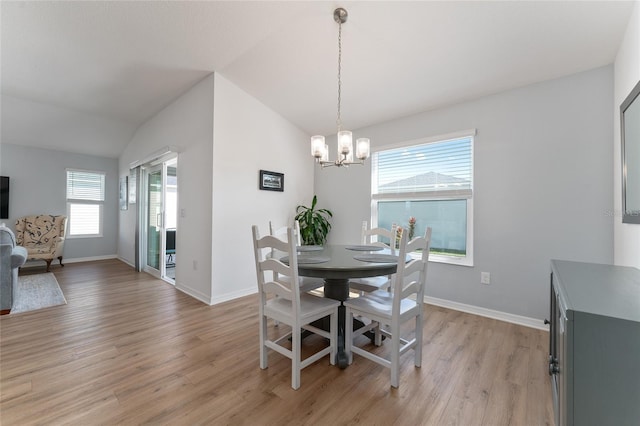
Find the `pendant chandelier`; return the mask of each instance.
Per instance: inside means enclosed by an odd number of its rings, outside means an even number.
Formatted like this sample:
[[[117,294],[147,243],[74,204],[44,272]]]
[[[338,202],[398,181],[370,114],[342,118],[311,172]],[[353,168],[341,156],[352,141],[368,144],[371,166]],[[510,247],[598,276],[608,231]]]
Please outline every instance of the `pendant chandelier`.
[[[311,152],[317,163],[319,163],[323,168],[332,166],[343,167],[347,167],[352,164],[363,164],[370,154],[370,140],[367,138],[358,138],[356,141],[356,149],[355,154],[358,160],[354,162],[354,154],[352,132],[347,130],[342,130],[341,113],[341,69],[342,47],[341,32],[342,24],[347,21],[348,14],[346,10],[342,8],[336,8],[333,14],[334,19],[338,24],[338,64],[337,117],[336,121],[337,127],[337,158],[334,162],[329,160],[329,152],[328,147],[325,143],[325,137],[320,135],[311,136]]]

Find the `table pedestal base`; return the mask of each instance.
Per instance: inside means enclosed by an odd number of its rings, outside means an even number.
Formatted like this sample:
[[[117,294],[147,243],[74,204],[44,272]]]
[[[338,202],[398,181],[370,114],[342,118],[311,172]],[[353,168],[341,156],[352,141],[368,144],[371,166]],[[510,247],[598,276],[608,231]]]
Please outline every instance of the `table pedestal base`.
[[[346,315],[346,309],[342,302],[349,298],[349,279],[325,279],[324,294],[325,297],[341,301],[341,304],[338,308],[338,333],[337,352],[335,361],[337,366],[342,369],[348,367],[348,358],[345,349],[345,337]],[[364,323],[354,318],[353,329],[356,330],[364,326]],[[326,318],[322,325],[316,325],[326,330],[329,330],[328,318]],[[372,342],[374,341],[373,335],[371,336]]]
[[[347,300],[349,297],[349,279],[325,279],[324,292],[324,296],[331,299],[338,300],[342,302]]]

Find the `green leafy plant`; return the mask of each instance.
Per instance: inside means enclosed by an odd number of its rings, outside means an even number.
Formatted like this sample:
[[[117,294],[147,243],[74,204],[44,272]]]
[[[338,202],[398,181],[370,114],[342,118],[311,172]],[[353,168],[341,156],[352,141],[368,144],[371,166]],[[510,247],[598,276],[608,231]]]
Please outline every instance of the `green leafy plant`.
[[[299,222],[301,238],[304,245],[324,245],[328,234],[331,228],[329,220],[332,216],[332,212],[326,209],[316,209],[317,201],[317,196],[314,195],[311,206],[297,205],[295,219]]]

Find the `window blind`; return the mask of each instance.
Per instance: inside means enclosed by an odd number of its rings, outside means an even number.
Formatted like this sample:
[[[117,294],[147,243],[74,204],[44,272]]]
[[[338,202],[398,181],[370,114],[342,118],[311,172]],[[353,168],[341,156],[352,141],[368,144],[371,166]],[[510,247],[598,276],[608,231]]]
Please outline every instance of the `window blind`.
[[[374,153],[372,161],[373,175],[372,195],[395,194],[422,194],[447,192],[469,197],[472,193],[472,147],[473,137],[465,137],[455,139],[428,143],[381,151]]]
[[[105,173],[74,170],[67,170],[67,200],[74,200],[97,201],[104,201],[105,195]]]
[[[69,232],[71,236],[80,235],[97,235],[101,234],[100,225],[101,209],[101,205],[97,204],[81,204],[69,203],[69,216],[71,219],[69,222]]]

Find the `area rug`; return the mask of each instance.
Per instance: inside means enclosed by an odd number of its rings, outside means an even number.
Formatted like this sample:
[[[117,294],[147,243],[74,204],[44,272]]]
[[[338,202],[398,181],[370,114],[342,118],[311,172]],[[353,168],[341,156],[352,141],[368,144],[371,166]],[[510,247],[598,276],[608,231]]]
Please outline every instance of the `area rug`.
[[[14,303],[12,308],[10,314],[21,313],[58,305],[62,305],[67,303],[65,298],[53,273],[39,274],[20,276],[18,280],[18,286],[14,295]]]

